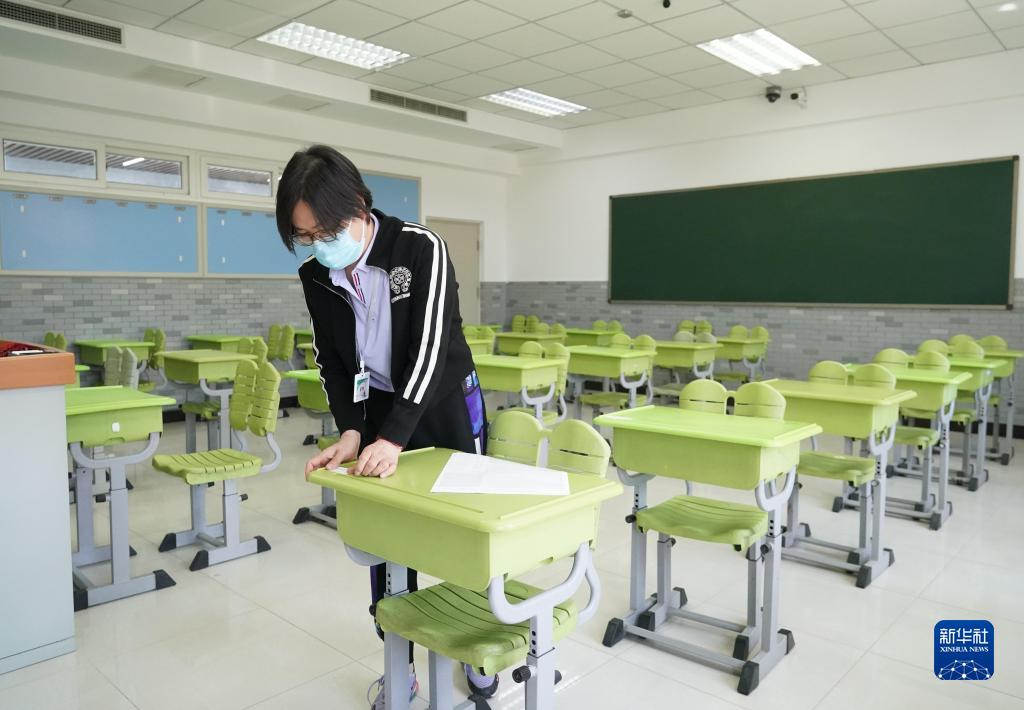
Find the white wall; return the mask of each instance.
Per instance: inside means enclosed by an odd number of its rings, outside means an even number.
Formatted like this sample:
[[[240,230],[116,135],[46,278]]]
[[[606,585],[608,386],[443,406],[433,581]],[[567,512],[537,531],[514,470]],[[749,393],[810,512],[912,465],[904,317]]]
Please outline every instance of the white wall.
[[[859,171],[1024,154],[1024,51],[1014,51],[809,88],[808,108],[787,104],[769,104],[762,98],[744,99],[606,125],[570,130],[560,150],[535,151],[527,156],[522,174],[510,180],[509,281],[604,281],[608,273],[608,197],[612,195]],[[1024,252],[1021,226],[1023,209],[1017,210],[1015,275],[1024,278]],[[1018,205],[1024,200],[1024,191],[1019,184]]]

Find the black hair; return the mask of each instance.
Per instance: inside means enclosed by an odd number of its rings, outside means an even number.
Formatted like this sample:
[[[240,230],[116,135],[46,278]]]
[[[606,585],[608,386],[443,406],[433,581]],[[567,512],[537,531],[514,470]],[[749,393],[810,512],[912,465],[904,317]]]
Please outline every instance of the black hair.
[[[290,237],[294,230],[292,215],[295,207],[301,200],[308,204],[320,227],[329,231],[339,228],[350,220],[368,213],[372,205],[372,195],[355,165],[340,152],[326,145],[314,145],[305,150],[295,152],[286,167],[278,184],[276,207],[276,218],[279,234],[286,247],[294,254],[295,248]]]

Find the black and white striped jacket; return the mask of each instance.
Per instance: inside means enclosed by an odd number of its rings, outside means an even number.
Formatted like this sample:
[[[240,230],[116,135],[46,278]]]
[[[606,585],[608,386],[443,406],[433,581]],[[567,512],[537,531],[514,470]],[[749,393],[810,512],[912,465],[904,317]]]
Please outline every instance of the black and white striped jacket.
[[[391,381],[395,389],[394,406],[380,427],[379,436],[405,447],[425,412],[462,382],[473,369],[472,355],[463,335],[455,274],[444,240],[426,227],[388,216],[375,209],[380,226],[365,264],[388,273],[391,299]],[[365,436],[365,404],[353,402],[353,378],[358,371],[355,320],[346,292],[332,284],[328,269],[311,257],[298,268],[314,332],[314,353],[331,410],[340,431],[355,429]]]

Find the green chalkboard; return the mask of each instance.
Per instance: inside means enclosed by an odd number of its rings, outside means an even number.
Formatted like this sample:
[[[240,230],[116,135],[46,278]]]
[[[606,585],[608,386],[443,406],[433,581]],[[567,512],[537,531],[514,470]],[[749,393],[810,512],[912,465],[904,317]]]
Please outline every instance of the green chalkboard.
[[[1018,157],[865,173],[610,197],[610,297],[612,301],[661,301],[852,304],[912,304],[1006,306],[1012,302],[1011,284]]]

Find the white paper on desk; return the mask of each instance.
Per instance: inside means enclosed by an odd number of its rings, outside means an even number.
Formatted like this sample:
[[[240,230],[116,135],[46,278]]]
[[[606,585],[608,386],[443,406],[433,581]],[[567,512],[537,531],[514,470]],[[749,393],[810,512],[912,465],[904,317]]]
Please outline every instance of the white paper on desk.
[[[461,493],[561,496],[570,494],[568,480],[565,472],[550,470],[480,455],[454,452],[431,488],[431,493]]]

